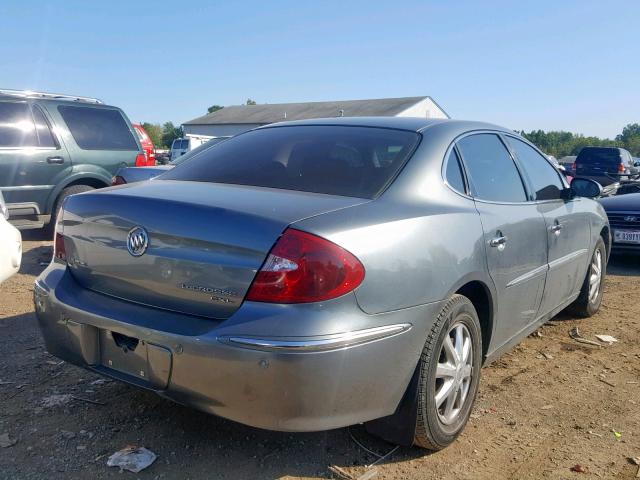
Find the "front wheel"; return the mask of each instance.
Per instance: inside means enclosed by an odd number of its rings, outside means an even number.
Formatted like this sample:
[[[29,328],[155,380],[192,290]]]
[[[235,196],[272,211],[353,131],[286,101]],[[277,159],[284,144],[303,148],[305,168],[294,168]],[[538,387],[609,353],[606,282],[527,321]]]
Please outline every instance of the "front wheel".
[[[415,445],[432,450],[440,450],[453,442],[465,427],[474,403],[479,383],[482,355],[481,330],[477,313],[469,298],[456,294],[451,297],[438,315],[425,344],[419,365],[419,377],[417,401],[417,416],[414,440]]]
[[[589,317],[597,313],[601,305],[603,296],[607,262],[607,254],[605,245],[603,240],[600,236],[596,243],[579,296],[576,300],[569,308],[571,312],[581,317]]]

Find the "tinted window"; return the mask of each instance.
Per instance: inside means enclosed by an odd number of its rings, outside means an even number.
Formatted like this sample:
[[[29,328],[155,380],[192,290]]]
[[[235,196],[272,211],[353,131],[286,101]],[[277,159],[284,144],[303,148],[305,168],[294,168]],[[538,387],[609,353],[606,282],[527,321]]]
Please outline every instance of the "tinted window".
[[[48,123],[45,118],[43,113],[38,107],[34,106],[32,110],[33,112],[33,116],[40,147],[57,148],[57,144],[53,136]]]
[[[26,103],[0,102],[0,147],[37,147],[38,143],[35,128],[29,107]]]
[[[188,147],[188,140],[174,140],[172,147],[172,149],[178,150],[187,149]]]
[[[521,179],[514,163],[504,145],[498,136],[493,134],[478,134],[463,138],[457,144],[466,166],[472,192],[477,198],[491,201],[504,202],[521,202],[527,200]]]
[[[81,149],[90,150],[138,150],[137,144],[127,124],[119,111],[111,109],[70,106],[59,106],[58,108],[74,139]]]
[[[180,164],[196,155],[205,150],[227,139],[225,138],[214,138],[199,146],[193,149],[181,156],[171,162],[171,164],[176,165]]]
[[[465,193],[465,188],[463,176],[460,165],[458,157],[456,152],[453,148],[449,155],[447,160],[446,171],[446,179],[449,185],[456,190],[461,193]]]
[[[420,135],[414,132],[376,128],[333,126],[291,126],[260,129],[236,136],[198,154],[160,177],[164,179],[196,181],[248,185],[367,198],[372,198],[381,192],[401,168],[419,141]]]
[[[621,163],[621,154],[619,150],[615,148],[587,148],[582,149],[576,159],[576,163],[588,165],[591,164],[598,164],[611,165],[617,168],[617,165]]]
[[[552,200],[561,198],[561,191],[564,187],[558,172],[545,158],[529,145],[518,139],[511,137],[507,137],[508,141],[520,163],[533,188],[534,194],[534,200]]]

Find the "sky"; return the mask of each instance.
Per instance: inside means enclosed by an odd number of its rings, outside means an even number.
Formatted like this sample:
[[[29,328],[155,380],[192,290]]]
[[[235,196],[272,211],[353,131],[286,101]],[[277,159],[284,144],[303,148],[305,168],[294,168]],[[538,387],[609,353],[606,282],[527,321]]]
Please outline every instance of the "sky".
[[[251,98],[260,103],[276,103],[431,95],[453,118],[489,121],[517,130],[565,130],[590,135],[613,137],[628,123],[640,122],[640,1],[538,0],[534,2],[498,1],[359,1],[201,1],[165,2],[157,0],[58,1],[0,0],[0,87],[60,92],[97,97],[122,108],[133,121],[181,123],[206,113],[208,105],[238,105]]]

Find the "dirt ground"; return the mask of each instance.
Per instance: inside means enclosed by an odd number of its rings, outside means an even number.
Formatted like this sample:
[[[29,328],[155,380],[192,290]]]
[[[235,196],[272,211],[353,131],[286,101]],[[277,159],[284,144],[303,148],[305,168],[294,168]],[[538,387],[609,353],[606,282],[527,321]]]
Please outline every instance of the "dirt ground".
[[[358,446],[352,437],[369,449],[384,455],[393,447],[367,434],[361,427],[309,434],[292,434],[261,431],[177,405],[149,393],[114,381],[100,381],[97,375],[57,360],[45,351],[32,308],[32,283],[51,257],[50,244],[29,233],[25,242],[24,263],[20,273],[0,286],[0,479],[44,479],[63,478],[218,479],[337,478],[328,468],[335,464],[357,479],[376,458]],[[635,478],[638,468],[628,458],[640,456],[640,257],[613,257],[601,312],[593,318],[581,321],[562,314],[484,371],[476,406],[466,430],[455,444],[432,455],[419,449],[401,448],[377,465],[376,479],[505,479]],[[107,456],[129,444],[144,446],[159,455],[154,465],[136,475],[106,466]],[[593,340],[595,334],[610,334],[620,342],[600,348],[575,342],[567,333],[577,325],[582,335]],[[46,406],[52,395],[65,395],[61,405]],[[3,446],[3,434],[8,434],[8,442],[14,445]],[[570,470],[579,464],[584,473]]]

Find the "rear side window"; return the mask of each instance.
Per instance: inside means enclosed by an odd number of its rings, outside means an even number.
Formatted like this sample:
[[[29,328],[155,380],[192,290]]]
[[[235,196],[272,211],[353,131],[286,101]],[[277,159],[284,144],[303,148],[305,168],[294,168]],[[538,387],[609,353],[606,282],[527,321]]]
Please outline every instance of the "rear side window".
[[[533,188],[534,194],[534,200],[555,200],[561,198],[561,191],[565,188],[558,172],[546,159],[533,148],[521,140],[508,136],[507,141],[512,148]]]
[[[459,159],[455,149],[452,149],[448,157],[446,167],[446,178],[447,182],[452,188],[461,193],[465,193],[465,188],[464,179],[461,168]]]
[[[414,132],[378,128],[335,126],[291,126],[258,129],[232,138],[220,143],[214,148],[206,149],[158,178],[164,179],[247,185],[364,198],[375,198],[397,174],[419,142],[420,135]]]
[[[120,112],[112,109],[71,106],[59,106],[58,109],[78,146],[85,150],[119,150],[138,151],[138,146],[126,122]]]
[[[35,127],[28,103],[4,102],[0,102],[0,147],[10,148],[25,147],[38,147],[38,142]]]
[[[506,148],[498,136],[494,134],[477,134],[462,138],[457,144],[464,161],[473,195],[479,199],[498,202],[526,202],[526,194],[518,171]]]

